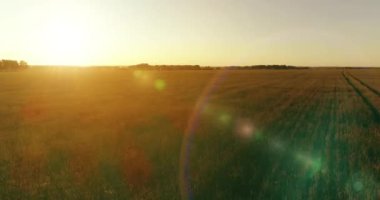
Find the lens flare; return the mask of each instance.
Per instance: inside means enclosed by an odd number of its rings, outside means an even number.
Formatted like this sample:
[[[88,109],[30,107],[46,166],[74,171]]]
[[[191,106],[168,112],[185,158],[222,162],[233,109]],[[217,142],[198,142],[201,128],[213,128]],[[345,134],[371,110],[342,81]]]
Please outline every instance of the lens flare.
[[[142,80],[145,81],[149,81],[150,77],[149,74],[145,73],[143,73],[141,77]]]
[[[219,117],[219,121],[223,123],[223,124],[227,124],[230,123],[232,116],[227,113],[222,113]]]
[[[355,190],[355,191],[359,192],[363,190],[363,186],[364,187],[362,182],[360,181],[356,181],[353,186]]]
[[[154,86],[155,84],[155,89],[159,91],[161,91],[165,89],[166,87],[166,82],[164,80],[160,79],[158,79],[157,81],[156,79]]]
[[[360,171],[350,176],[347,181],[346,186],[345,185],[346,190],[352,192],[352,194],[356,196],[357,198],[355,199],[380,199],[380,186],[377,180],[373,177],[376,177],[371,173],[367,171]]]
[[[185,132],[182,141],[179,167],[180,165],[179,180],[180,190],[181,194],[181,198],[185,200],[189,199],[193,199],[192,189],[190,183],[190,154],[192,143],[192,138],[195,131],[199,123],[199,119],[202,112],[208,104],[211,93],[218,87],[219,83],[223,81],[224,75],[227,71],[225,70],[219,70],[215,75],[210,81],[208,85],[204,89],[199,97],[189,118]]]
[[[138,70],[134,71],[133,72],[133,76],[136,78],[141,78],[143,76],[143,72]]]
[[[297,160],[300,161],[307,173],[308,177],[312,178],[313,177],[319,172],[321,171],[322,166],[322,162],[321,158],[317,158],[307,155],[299,153],[296,155]]]
[[[249,139],[253,137],[256,132],[256,128],[255,127],[251,121],[252,120],[246,119],[238,119],[236,123],[236,132],[237,136],[241,138],[242,139]]]

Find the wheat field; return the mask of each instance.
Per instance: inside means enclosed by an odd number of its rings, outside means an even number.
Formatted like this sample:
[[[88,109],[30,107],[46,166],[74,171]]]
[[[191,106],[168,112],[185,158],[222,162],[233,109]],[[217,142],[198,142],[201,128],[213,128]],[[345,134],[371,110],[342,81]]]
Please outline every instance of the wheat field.
[[[143,71],[118,69],[54,68],[32,68],[24,71],[0,72],[0,199],[325,199],[380,199],[380,70],[372,69],[246,70],[197,70]]]

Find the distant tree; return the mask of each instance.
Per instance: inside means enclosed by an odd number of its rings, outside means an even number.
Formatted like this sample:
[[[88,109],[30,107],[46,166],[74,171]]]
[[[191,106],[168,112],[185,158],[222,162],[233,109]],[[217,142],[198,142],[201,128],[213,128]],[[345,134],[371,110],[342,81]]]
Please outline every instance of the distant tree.
[[[17,69],[19,66],[18,62],[13,60],[2,60],[3,69],[11,70],[13,69]]]
[[[26,61],[22,60],[21,60],[19,64],[20,68],[24,69],[28,67],[28,65]]]

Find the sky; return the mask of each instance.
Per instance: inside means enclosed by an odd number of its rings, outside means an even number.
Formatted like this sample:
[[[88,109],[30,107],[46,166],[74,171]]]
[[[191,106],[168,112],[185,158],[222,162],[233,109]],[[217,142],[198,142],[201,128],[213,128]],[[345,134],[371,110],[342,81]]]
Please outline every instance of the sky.
[[[0,58],[24,60],[33,65],[127,65],[143,63],[158,64],[197,64],[205,66],[252,65],[259,64],[283,64],[303,66],[380,66],[380,0],[200,0],[7,0],[1,0],[0,5]]]

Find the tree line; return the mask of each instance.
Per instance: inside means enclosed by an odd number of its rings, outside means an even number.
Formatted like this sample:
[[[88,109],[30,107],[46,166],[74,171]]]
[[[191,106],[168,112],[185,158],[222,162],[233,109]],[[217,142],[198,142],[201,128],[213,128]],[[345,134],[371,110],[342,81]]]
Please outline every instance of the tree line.
[[[198,70],[202,68],[198,65],[150,65],[146,63],[142,63],[142,64],[133,65],[128,67],[129,69],[133,69],[150,70]]]
[[[281,70],[302,69],[307,69],[310,67],[302,67],[286,65],[262,65],[240,66],[230,66],[218,67],[202,66],[202,67],[198,65],[150,65],[146,63],[141,64],[134,65],[126,67],[129,69],[150,70],[216,70],[220,69],[241,70],[272,70]]]
[[[8,60],[2,59],[4,60],[0,60],[0,70],[15,70],[24,69],[28,68],[28,66],[27,62],[22,60],[19,62],[15,60]]]

